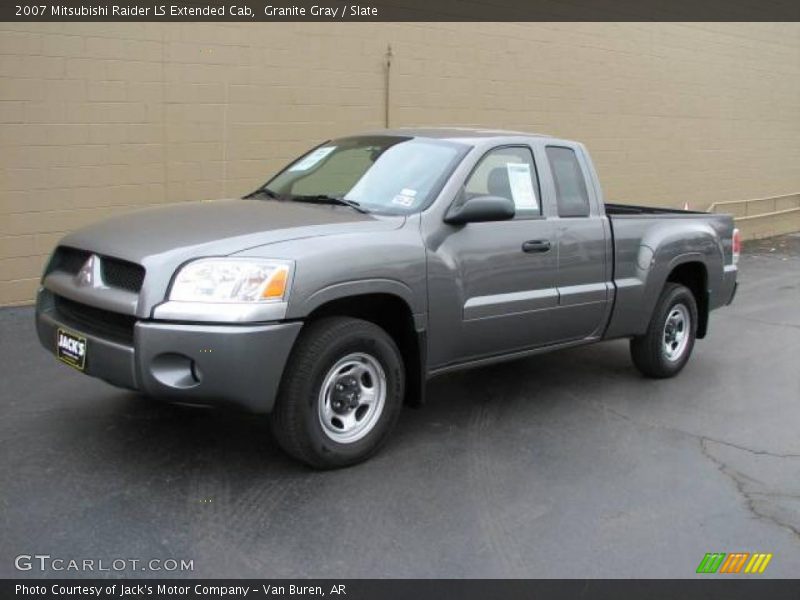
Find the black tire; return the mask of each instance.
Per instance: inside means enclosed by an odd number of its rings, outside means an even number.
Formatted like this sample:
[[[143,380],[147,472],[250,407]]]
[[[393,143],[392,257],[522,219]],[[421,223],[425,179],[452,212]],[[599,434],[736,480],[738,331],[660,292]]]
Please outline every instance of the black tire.
[[[634,365],[645,376],[653,378],[671,378],[681,371],[689,359],[695,342],[698,320],[697,304],[693,294],[687,287],[676,283],[667,283],[658,301],[645,334],[631,339],[630,350]],[[671,315],[677,315],[676,319],[670,324],[674,333],[674,323],[684,321],[687,315],[689,323],[684,327],[687,338],[685,344],[671,342],[670,345],[675,347],[673,351],[681,350],[671,357],[669,354],[666,333],[667,321]],[[686,314],[682,316],[680,307],[684,307]]]
[[[405,375],[401,354],[392,338],[381,328],[371,322],[347,317],[328,317],[307,324],[302,331],[289,358],[279,389],[277,400],[271,418],[272,431],[280,446],[291,456],[317,469],[330,469],[344,467],[361,462],[373,455],[385,441],[396,423],[403,403]],[[362,438],[344,443],[331,438],[337,432],[326,433],[320,413],[320,391],[329,373],[338,362],[355,354],[376,360],[385,375],[385,397],[382,410],[373,417],[373,425]],[[325,404],[332,407],[332,401]]]

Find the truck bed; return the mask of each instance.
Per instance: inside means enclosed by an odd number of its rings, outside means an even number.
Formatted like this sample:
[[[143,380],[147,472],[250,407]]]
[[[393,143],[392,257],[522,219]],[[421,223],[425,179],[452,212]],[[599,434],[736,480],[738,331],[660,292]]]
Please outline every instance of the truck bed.
[[[732,237],[734,225],[731,215],[674,209],[620,204],[605,204],[612,236],[613,258],[613,278],[616,290],[615,303],[606,336],[611,338],[642,334],[645,330],[664,283],[682,256],[691,255],[693,264],[682,276],[696,281],[700,303],[707,302],[707,308],[712,309],[727,303],[731,297],[735,280],[735,268],[732,264]]]
[[[693,211],[678,209],[634,205],[610,203],[606,203],[605,208],[606,214],[610,216],[631,215],[655,215],[670,214],[674,215],[699,214],[708,214],[702,211]]]

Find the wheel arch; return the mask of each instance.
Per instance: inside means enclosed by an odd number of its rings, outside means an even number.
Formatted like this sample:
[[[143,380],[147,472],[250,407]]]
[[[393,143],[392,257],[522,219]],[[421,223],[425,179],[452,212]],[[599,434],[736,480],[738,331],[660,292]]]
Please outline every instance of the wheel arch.
[[[677,283],[685,286],[691,291],[696,301],[698,313],[698,320],[696,338],[701,339],[705,337],[708,329],[709,307],[708,274],[708,269],[703,261],[689,257],[672,265],[664,285],[668,283]]]
[[[397,344],[404,362],[406,381],[406,403],[417,407],[423,403],[425,394],[427,341],[423,318],[414,312],[407,298],[392,291],[367,291],[360,287],[347,287],[337,286],[340,293],[346,289],[349,293],[325,294],[325,302],[314,302],[314,308],[303,317],[306,322],[311,322],[325,317],[340,316],[362,319],[373,323],[385,330]]]

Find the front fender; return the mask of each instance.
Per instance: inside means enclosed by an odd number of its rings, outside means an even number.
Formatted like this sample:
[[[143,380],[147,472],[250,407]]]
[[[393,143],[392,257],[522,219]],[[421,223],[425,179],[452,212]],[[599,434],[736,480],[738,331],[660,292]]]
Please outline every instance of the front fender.
[[[371,294],[385,294],[399,297],[408,305],[415,316],[424,312],[424,307],[418,306],[419,302],[411,288],[406,284],[397,280],[381,278],[373,278],[342,282],[328,285],[312,293],[301,301],[290,305],[286,315],[286,319],[301,319],[306,317],[319,307],[329,302],[349,297]]]

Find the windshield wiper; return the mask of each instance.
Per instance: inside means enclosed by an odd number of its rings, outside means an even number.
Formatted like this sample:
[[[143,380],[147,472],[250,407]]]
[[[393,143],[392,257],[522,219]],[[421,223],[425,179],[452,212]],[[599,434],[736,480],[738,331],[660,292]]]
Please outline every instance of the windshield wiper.
[[[292,195],[291,198],[293,201],[337,205],[348,206],[361,213],[367,214],[369,211],[363,208],[358,202],[351,200],[323,194],[319,194],[317,195]]]
[[[244,196],[243,198],[247,199],[262,195],[265,195],[269,197],[274,199],[278,199],[279,195],[273,191],[266,187],[262,187]]]

